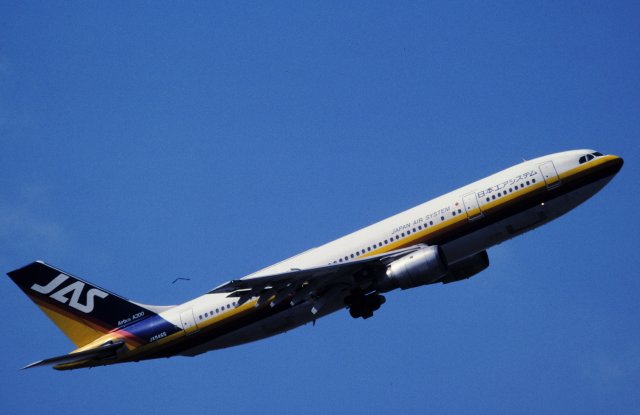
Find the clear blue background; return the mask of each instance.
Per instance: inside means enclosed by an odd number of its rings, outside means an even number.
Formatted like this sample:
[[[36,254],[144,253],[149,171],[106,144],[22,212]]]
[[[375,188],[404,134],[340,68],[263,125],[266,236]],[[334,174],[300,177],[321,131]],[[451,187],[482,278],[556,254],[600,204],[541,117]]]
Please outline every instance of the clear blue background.
[[[638,226],[640,131],[640,7],[637,2],[318,2],[123,2],[108,5],[90,2],[1,2],[0,9],[0,268],[4,273],[40,258],[139,302],[178,304],[219,284],[338,237],[525,159],[568,149],[591,148],[625,157],[625,167],[606,189],[570,214],[540,229],[490,250],[491,268],[467,282],[389,293],[388,301],[372,320],[352,320],[345,311],[276,338],[192,358],[177,358],[62,373],[47,368],[18,371],[26,363],[72,350],[72,345],[6,277],[0,280],[3,344],[0,362],[1,413],[344,413],[584,413],[636,413],[640,405],[640,332]],[[192,280],[170,284],[178,276]]]

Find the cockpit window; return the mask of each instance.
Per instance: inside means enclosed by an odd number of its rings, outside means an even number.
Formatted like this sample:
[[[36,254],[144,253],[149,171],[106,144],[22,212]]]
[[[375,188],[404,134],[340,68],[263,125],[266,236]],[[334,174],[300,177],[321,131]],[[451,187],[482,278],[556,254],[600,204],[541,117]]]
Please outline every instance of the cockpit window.
[[[579,164],[582,164],[588,161],[590,161],[597,157],[599,157],[603,156],[603,154],[599,152],[593,152],[593,153],[582,156],[579,159]]]

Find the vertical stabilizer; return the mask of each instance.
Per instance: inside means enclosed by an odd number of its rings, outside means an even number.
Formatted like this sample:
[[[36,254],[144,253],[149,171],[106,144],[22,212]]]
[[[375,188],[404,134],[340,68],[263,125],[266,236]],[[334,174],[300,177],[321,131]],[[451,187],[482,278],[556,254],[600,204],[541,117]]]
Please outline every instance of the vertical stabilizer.
[[[22,290],[64,333],[78,347],[85,345],[116,328],[156,314],[150,310],[106,290],[98,287],[70,274],[39,261],[19,269],[9,272],[9,276]]]

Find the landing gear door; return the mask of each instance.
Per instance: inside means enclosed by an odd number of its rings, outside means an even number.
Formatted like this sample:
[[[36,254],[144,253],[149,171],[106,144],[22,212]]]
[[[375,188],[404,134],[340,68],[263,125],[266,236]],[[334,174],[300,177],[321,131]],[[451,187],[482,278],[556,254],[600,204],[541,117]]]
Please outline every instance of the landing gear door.
[[[182,328],[187,335],[195,332],[199,330],[194,317],[193,311],[194,310],[190,309],[181,313],[181,320]]]
[[[561,184],[560,180],[554,165],[552,161],[549,161],[540,165],[539,164],[539,169],[546,183],[547,188],[550,189],[557,187]]]
[[[470,221],[475,220],[481,218],[483,214],[479,206],[478,200],[475,192],[469,193],[463,196],[463,202],[467,216]]]

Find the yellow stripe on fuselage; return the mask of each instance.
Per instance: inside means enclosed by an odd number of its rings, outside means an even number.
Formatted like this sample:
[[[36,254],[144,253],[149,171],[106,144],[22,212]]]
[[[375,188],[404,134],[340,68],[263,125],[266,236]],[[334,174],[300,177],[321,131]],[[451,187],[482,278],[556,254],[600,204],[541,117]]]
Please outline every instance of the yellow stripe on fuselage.
[[[424,229],[411,234],[411,235],[399,240],[361,255],[356,258],[358,259],[381,254],[397,249],[421,243],[425,240],[441,231],[450,229],[461,222],[466,223],[469,221],[468,216],[477,216],[479,211],[483,214],[488,214],[505,207],[515,200],[529,195],[548,186],[543,179],[533,184],[486,203],[480,208],[475,209],[467,214],[463,213],[450,218],[438,224],[432,225]],[[580,165],[574,168],[558,174],[560,181],[569,180],[585,171],[617,159],[618,157],[609,155],[600,157]],[[483,220],[479,218],[476,220]]]
[[[243,314],[256,310],[257,299],[248,301],[240,306],[228,310],[213,317],[208,318],[204,320],[198,320],[198,316],[194,316],[198,328],[189,334],[189,336],[194,335],[199,332],[209,330],[222,325]],[[177,341],[179,342],[181,338],[186,338],[186,333],[182,330],[150,343],[140,345],[136,347],[130,347],[128,351],[117,360],[135,360],[144,357],[145,354],[154,353],[170,343],[173,345]],[[93,348],[107,341],[121,339],[127,341],[126,337],[122,336],[118,336],[118,332],[113,332],[94,342]]]

